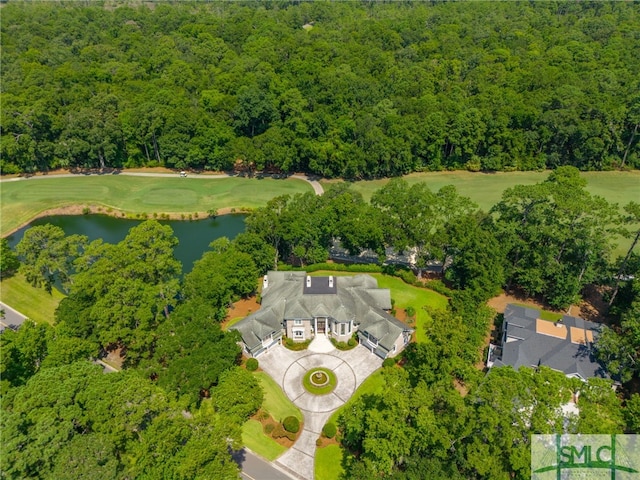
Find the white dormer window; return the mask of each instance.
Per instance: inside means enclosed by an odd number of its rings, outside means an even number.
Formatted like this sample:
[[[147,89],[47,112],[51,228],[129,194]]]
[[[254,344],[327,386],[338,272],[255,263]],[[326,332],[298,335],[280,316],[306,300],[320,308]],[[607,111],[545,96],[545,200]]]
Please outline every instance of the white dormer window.
[[[302,325],[302,320],[300,319],[294,319],[294,325],[298,326]]]
[[[308,276],[306,278],[306,287],[309,288],[311,287],[311,278],[312,277]]]

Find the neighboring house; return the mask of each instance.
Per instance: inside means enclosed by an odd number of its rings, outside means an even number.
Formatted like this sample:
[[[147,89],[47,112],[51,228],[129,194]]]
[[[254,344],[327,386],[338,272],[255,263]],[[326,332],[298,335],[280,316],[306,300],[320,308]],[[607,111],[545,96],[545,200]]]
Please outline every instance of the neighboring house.
[[[608,374],[594,357],[593,344],[600,331],[600,325],[580,318],[564,315],[560,321],[556,322],[541,319],[539,310],[510,304],[505,308],[501,345],[490,345],[487,367],[510,365],[517,370],[520,366],[535,367],[543,365],[562,372],[567,376],[586,380],[592,377],[608,378]]]
[[[366,249],[357,255],[351,255],[347,249],[342,246],[340,240],[333,239],[329,251],[329,258],[337,262],[344,263],[380,264],[381,260],[376,252],[370,249]],[[416,263],[417,257],[417,248],[411,248],[404,252],[398,252],[392,247],[386,247],[384,260],[382,262],[383,265],[399,265],[404,266],[416,271],[419,270]],[[445,269],[443,263],[437,260],[429,260],[421,270],[424,274],[442,275]],[[447,259],[446,268],[450,265],[452,259]]]
[[[231,327],[241,333],[244,351],[255,358],[272,346],[278,344],[284,335],[298,342],[309,340],[316,335],[325,335],[338,341],[347,342],[356,332],[360,343],[382,358],[392,357],[398,354],[410,340],[413,330],[388,313],[391,308],[390,290],[378,288],[376,279],[369,275],[312,277],[303,272],[281,272],[271,271],[263,279],[261,309]]]

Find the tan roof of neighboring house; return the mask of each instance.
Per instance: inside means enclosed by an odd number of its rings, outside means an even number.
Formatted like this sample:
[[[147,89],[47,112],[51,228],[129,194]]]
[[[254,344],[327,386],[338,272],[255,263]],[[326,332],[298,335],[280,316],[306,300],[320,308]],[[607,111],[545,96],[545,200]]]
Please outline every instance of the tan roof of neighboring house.
[[[585,344],[585,331],[586,330],[575,327],[570,327],[570,339],[572,343],[579,344]]]
[[[538,333],[562,339],[567,339],[567,327],[562,324],[556,323],[538,318],[536,321],[536,333]]]

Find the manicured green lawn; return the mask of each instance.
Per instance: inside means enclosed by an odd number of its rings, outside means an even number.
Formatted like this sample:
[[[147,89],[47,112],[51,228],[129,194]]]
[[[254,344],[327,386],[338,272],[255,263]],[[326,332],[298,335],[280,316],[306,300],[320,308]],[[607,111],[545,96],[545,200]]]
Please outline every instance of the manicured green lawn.
[[[52,324],[54,321],[54,314],[57,307],[64,295],[54,288],[51,294],[47,293],[44,289],[31,286],[25,279],[22,274],[18,274],[13,277],[4,279],[0,283],[0,300],[28,317],[36,322],[44,322]]]
[[[260,455],[271,462],[287,450],[285,447],[279,444],[274,440],[264,434],[262,424],[256,420],[249,420],[242,426],[242,440],[244,445],[254,452]]]
[[[416,319],[414,327],[416,331],[416,340],[419,342],[426,340],[426,326],[432,321],[431,316],[422,308],[425,306],[441,309],[445,309],[447,305],[447,298],[443,295],[428,289],[416,287],[407,284],[399,278],[380,274],[373,274],[378,280],[378,286],[381,288],[389,288],[391,291],[391,296],[395,303],[395,307],[404,309],[409,306],[413,306],[416,311]]]
[[[82,205],[97,204],[131,213],[182,213],[205,212],[211,209],[232,208],[257,208],[265,205],[267,201],[278,195],[301,193],[311,191],[311,186],[302,180],[292,179],[283,180],[247,178],[214,178],[194,175],[184,179],[177,176],[157,177],[142,177],[121,175],[89,176],[78,175],[70,178],[35,178],[12,182],[1,182],[0,209],[1,216],[0,235],[5,235],[44,210],[71,205]]]
[[[268,412],[275,420],[280,422],[288,416],[295,416],[298,420],[303,421],[303,416],[299,409],[292,403],[278,385],[269,375],[264,372],[255,372],[254,374],[258,379],[265,392],[265,397],[262,408]]]
[[[298,420],[303,421],[303,416],[299,409],[291,402],[278,385],[269,375],[264,372],[253,372],[263,388],[265,394],[262,409],[268,412],[276,421],[280,422],[288,416],[295,416]],[[286,448],[264,433],[262,424],[256,420],[250,419],[242,426],[242,434],[243,442],[248,448],[267,459],[272,461],[286,451]]]
[[[425,182],[434,192],[446,185],[452,184],[456,186],[461,194],[469,197],[483,209],[487,210],[500,200],[503,190],[518,184],[527,185],[538,183],[548,178],[549,172],[517,172],[475,173],[463,171],[454,172],[431,172],[411,174],[404,177],[409,184]],[[611,202],[622,204],[627,203],[631,200],[640,198],[640,171],[631,171],[629,172],[582,172],[581,174],[588,182],[587,190],[594,194],[602,196]],[[354,190],[361,192],[366,200],[370,200],[372,193],[387,183],[389,178],[369,181],[360,181],[352,183]]]
[[[368,273],[377,279],[379,288],[389,288],[391,292],[391,297],[395,302],[395,307],[404,309],[409,306],[413,306],[416,311],[416,317],[415,324],[411,325],[416,331],[416,340],[419,342],[426,340],[425,328],[432,320],[428,314],[422,307],[426,306],[443,309],[447,306],[447,298],[440,294],[431,290],[424,288],[415,287],[406,283],[399,278],[378,273]],[[318,271],[309,274],[313,276],[324,276],[328,275],[341,276],[356,275],[356,273],[349,272]]]
[[[316,448],[315,467],[315,480],[337,480],[344,474],[344,470],[342,466],[342,450],[340,446],[335,444],[322,448]]]

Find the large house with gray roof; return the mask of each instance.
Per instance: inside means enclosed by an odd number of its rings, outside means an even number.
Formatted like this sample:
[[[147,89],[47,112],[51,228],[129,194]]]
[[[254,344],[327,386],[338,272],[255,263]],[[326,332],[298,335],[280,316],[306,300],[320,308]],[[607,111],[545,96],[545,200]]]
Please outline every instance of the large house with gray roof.
[[[261,309],[231,327],[240,332],[245,353],[255,358],[280,342],[284,334],[297,343],[312,339],[317,335],[325,335],[338,341],[346,342],[356,333],[360,343],[382,358],[392,357],[398,354],[410,340],[414,330],[388,313],[392,307],[389,289],[378,288],[376,279],[369,275],[312,277],[303,272],[285,272],[271,271],[264,277],[261,295]]]
[[[609,377],[600,363],[596,361],[592,346],[600,331],[600,325],[580,318],[565,315],[557,322],[540,319],[540,311],[531,308],[510,304],[505,308],[502,332],[501,345],[491,345],[487,365],[491,367],[508,365],[516,369],[523,366],[536,368],[543,365],[562,372],[567,376],[586,380],[593,377]]]

